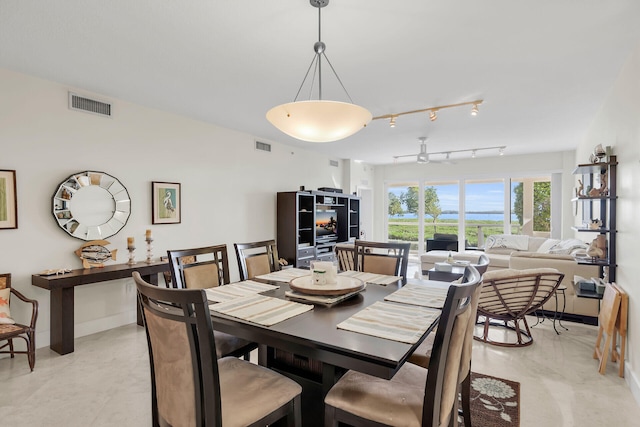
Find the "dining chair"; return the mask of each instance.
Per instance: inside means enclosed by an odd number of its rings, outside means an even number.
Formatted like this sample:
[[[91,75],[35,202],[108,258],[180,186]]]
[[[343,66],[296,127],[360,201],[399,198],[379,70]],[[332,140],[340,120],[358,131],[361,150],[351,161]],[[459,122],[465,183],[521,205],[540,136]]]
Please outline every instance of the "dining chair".
[[[152,421],[154,427],[165,426],[266,426],[286,417],[288,426],[301,426],[301,387],[295,382],[271,370],[234,357],[217,359],[212,320],[205,291],[200,289],[180,289],[162,288],[146,283],[137,272],[133,272],[144,320],[149,352],[152,390]]]
[[[203,289],[225,285],[230,282],[229,275],[228,256],[226,244],[178,250],[167,250],[171,273],[171,287],[178,289]],[[237,337],[220,331],[214,331],[214,336],[219,357],[231,356],[242,357],[249,361],[251,351],[258,348],[258,344]]]
[[[33,371],[35,364],[35,330],[39,306],[37,300],[29,299],[15,289],[11,287],[11,273],[0,274],[0,341],[8,341],[0,347],[0,354],[10,354],[10,358],[14,358],[16,354],[26,354],[28,359],[30,370]],[[10,309],[10,300],[12,295],[26,303],[32,304],[31,319],[29,325],[18,324],[11,316]],[[16,337],[22,339],[26,342],[26,351],[15,350],[13,341]],[[8,347],[8,350],[1,350]]]
[[[376,242],[356,240],[354,246],[354,270],[379,274],[398,276],[402,277],[405,284],[406,280],[410,243],[398,243]]]
[[[238,243],[234,244],[237,258],[240,276],[240,280],[247,280],[265,274],[280,270],[280,267],[276,242],[272,240],[247,243]]]
[[[490,258],[485,254],[481,254],[479,257],[478,261],[476,263],[472,264],[476,269],[481,276],[486,272],[489,266],[490,262]]]
[[[483,275],[483,286],[478,305],[478,316],[483,318],[484,327],[482,335],[473,337],[477,340],[494,345],[510,347],[521,347],[531,345],[534,341],[525,316],[540,309],[554,295],[564,276],[560,271],[552,268],[538,268],[525,270],[505,269],[489,271]],[[515,341],[506,334],[497,334],[491,338],[490,333],[490,326],[502,327],[515,332]]]
[[[472,313],[471,299],[481,280],[480,276],[473,267],[469,267],[468,282],[461,284],[452,284],[449,288],[435,336],[428,369],[406,362],[391,380],[387,380],[350,370],[330,389],[325,399],[325,426],[337,427],[340,422],[355,426],[437,426],[454,425],[457,420],[457,390],[458,380],[464,348],[464,340]]]
[[[354,261],[354,255],[355,251],[353,243],[338,243],[335,247],[336,258],[338,261],[338,269],[341,271],[355,270]]]
[[[462,412],[464,420],[464,427],[472,427],[470,405],[470,399],[471,383],[470,378],[472,355],[473,335],[477,317],[477,310],[480,294],[482,290],[482,278],[480,282],[473,294],[471,300],[471,315],[468,322],[465,334],[459,374],[458,377],[458,386],[461,396]],[[408,362],[427,368],[429,367],[431,355],[435,338],[435,333],[430,333],[427,337],[414,353],[409,357]],[[469,282],[473,273],[468,267],[463,277],[463,282]],[[483,275],[476,268],[479,275]]]

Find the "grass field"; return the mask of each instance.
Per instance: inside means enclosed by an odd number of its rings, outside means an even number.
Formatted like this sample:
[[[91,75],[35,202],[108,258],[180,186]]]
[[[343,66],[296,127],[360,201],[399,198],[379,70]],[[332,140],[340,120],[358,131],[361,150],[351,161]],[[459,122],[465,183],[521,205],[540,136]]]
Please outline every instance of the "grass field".
[[[418,242],[418,219],[395,218],[389,219],[388,232],[388,240],[393,241]],[[484,237],[494,234],[503,234],[503,221],[475,220],[467,220],[465,230],[465,237],[470,246],[477,246],[478,242],[478,233],[481,229]],[[425,221],[424,228],[425,239],[431,239],[435,233],[454,234],[458,234],[458,224],[449,220],[444,221],[437,221],[434,223]],[[512,227],[512,233],[517,234],[519,227],[516,225]]]

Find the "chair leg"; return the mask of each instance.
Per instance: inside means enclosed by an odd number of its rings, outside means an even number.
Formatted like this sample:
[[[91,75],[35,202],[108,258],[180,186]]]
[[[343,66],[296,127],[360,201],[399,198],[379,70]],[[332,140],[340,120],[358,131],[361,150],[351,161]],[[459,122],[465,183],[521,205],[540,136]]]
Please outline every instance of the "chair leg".
[[[467,427],[471,427],[472,425],[471,421],[470,398],[471,381],[470,380],[470,372],[463,381],[461,385],[462,408],[463,412],[464,426]]]
[[[9,348],[10,352],[10,357],[13,358],[15,357],[14,352],[13,339],[9,338],[11,339],[8,339]]]
[[[335,415],[336,409],[333,407],[325,403],[324,425],[324,427],[338,427],[339,423],[335,419]]]
[[[28,360],[30,368],[31,372],[32,371],[34,370],[35,362],[35,332],[29,332],[28,335],[27,349],[28,351]]]

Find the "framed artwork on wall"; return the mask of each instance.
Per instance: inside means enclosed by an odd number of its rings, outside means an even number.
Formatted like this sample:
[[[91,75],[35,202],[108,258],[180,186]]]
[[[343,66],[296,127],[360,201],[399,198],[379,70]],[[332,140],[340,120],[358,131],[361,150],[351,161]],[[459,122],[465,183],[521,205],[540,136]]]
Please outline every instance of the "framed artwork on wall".
[[[18,229],[17,208],[16,174],[15,170],[0,170],[0,229]]]
[[[181,222],[181,183],[157,182],[152,182],[152,224],[176,224]]]

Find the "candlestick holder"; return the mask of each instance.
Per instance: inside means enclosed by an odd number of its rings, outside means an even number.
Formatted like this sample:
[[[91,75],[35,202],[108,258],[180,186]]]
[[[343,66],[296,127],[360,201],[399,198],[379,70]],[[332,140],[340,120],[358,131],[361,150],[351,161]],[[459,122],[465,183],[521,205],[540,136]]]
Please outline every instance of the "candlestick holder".
[[[129,252],[129,260],[127,263],[127,265],[134,265],[136,264],[135,259],[135,246],[128,246],[127,248]]]
[[[151,264],[152,262],[152,257],[153,255],[152,250],[153,248],[151,244],[153,242],[153,238],[149,237],[148,237],[145,239],[147,243],[147,255],[146,262],[147,264]]]

